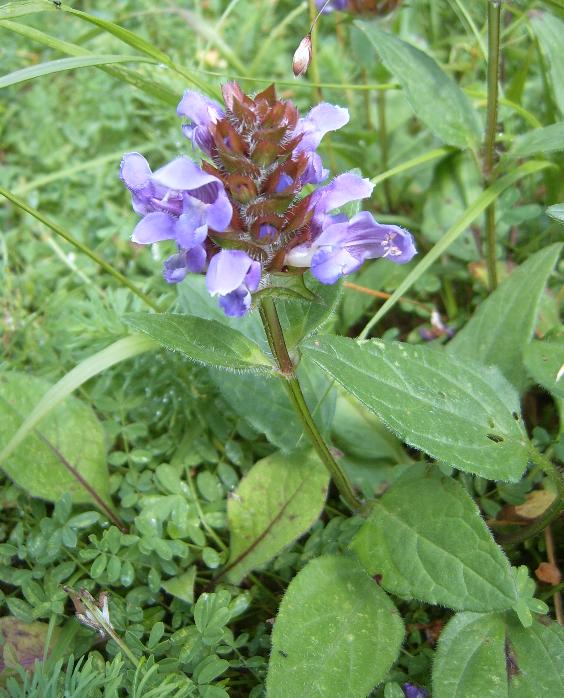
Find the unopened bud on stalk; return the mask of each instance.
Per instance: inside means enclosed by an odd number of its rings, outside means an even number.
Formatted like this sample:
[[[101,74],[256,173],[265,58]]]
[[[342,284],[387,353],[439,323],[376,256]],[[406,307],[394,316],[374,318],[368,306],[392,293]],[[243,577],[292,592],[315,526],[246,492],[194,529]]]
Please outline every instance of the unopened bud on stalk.
[[[292,66],[295,77],[303,76],[306,73],[312,58],[312,46],[311,35],[309,32],[301,41],[296,50],[293,57],[293,62]]]

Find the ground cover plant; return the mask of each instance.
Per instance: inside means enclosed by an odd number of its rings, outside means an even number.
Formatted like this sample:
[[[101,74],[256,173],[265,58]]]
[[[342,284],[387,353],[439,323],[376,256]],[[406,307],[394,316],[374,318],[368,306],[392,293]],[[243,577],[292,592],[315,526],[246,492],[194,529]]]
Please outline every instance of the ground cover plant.
[[[0,374],[0,696],[220,696],[442,698],[563,695],[564,643],[560,569],[563,498],[564,335],[561,323],[564,223],[564,3],[552,1],[377,0],[168,3],[23,0],[0,5],[0,161],[3,359]]]

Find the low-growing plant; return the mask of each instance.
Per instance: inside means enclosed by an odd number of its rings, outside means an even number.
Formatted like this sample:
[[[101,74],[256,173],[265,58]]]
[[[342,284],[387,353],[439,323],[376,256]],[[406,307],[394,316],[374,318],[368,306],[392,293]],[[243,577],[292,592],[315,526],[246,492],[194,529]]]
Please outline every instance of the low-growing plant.
[[[564,344],[559,312],[562,299],[562,164],[552,156],[563,149],[563,6],[556,2],[347,2],[199,3],[164,8],[124,0],[106,14],[86,1],[78,7],[48,0],[25,0],[0,6],[7,70],[0,85],[18,100],[2,108],[5,215],[3,333],[6,361],[0,376],[0,453],[3,513],[0,522],[0,694],[8,696],[202,696],[399,698],[561,695],[564,637],[557,541],[564,504],[562,417]],[[44,51],[27,66],[21,69],[18,49],[40,45]],[[91,159],[67,166],[68,145]],[[137,221],[127,216],[123,188],[129,192]],[[31,159],[45,174],[33,179],[26,172]],[[36,126],[27,115],[39,113],[50,118]],[[292,69],[302,82],[287,82]]]

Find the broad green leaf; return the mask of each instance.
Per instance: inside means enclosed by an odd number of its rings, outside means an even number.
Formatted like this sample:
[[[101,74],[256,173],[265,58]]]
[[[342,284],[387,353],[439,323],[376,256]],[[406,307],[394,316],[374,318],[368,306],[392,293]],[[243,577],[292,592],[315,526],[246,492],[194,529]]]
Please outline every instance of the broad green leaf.
[[[403,597],[419,599],[428,603],[439,604],[458,610],[487,612],[512,608],[519,597],[508,560],[494,541],[475,504],[461,484],[452,479],[432,473],[428,467],[421,466],[413,468],[401,478],[377,501],[368,519],[350,544],[369,574],[381,576],[381,584],[388,591]]]
[[[322,512],[330,477],[314,452],[302,450],[290,454],[276,453],[256,463],[240,483],[236,491],[228,501],[228,519],[231,538],[230,548],[231,554],[226,571],[228,580],[238,585],[249,572],[264,565],[311,527]]]
[[[276,375],[270,376],[247,374],[232,375],[221,371],[211,371],[211,376],[224,397],[234,411],[246,419],[256,431],[263,433],[272,444],[286,452],[290,451],[301,445],[306,445],[310,442],[304,434],[302,423],[290,401],[283,379]],[[297,373],[307,403],[321,432],[327,433],[333,420],[335,403],[335,391],[331,389],[331,383],[324,373],[306,359],[299,363]]]
[[[320,336],[310,340],[303,350],[305,355],[313,360],[378,417],[405,442],[454,467],[492,479],[519,480],[527,464],[527,438],[519,416],[519,404],[516,393],[497,371],[447,354],[442,349],[391,342],[375,341],[357,342],[347,337]]]
[[[564,628],[556,623],[552,622],[545,618],[536,619],[530,628],[523,628],[515,617],[509,617],[507,630],[508,640],[509,694],[510,698],[539,698],[539,696],[564,696]]]
[[[45,650],[45,646],[48,636],[49,628],[48,624],[39,622],[25,623],[17,618],[10,616],[0,617],[0,634],[3,640],[1,647],[0,660],[0,673],[14,669],[20,666],[27,670],[33,670],[36,661],[43,661]],[[50,637],[50,648],[56,643],[60,632],[59,628],[55,627]]]
[[[506,279],[480,306],[472,318],[447,346],[449,354],[463,360],[467,358],[484,364],[497,366],[509,381],[521,390],[525,387],[527,378],[523,362],[523,352],[532,335],[542,294],[562,248],[562,244],[555,244],[541,250],[532,256]]]
[[[242,371],[269,371],[273,366],[256,344],[241,333],[214,320],[206,320],[198,317],[175,314],[130,313],[123,318],[126,323],[137,330],[143,332],[168,349],[181,352],[195,362],[210,366]]]
[[[311,561],[291,582],[283,599],[276,619],[272,636],[272,645],[266,685],[268,698],[295,698],[299,696],[330,698],[365,698],[377,684],[383,680],[399,652],[404,633],[403,623],[396,608],[386,594],[352,558],[333,556],[325,556]]]
[[[475,696],[481,698],[507,698],[508,694],[505,648],[505,625],[503,616],[471,613],[460,613],[453,617],[442,632],[440,636],[433,666],[433,698],[469,698]]]
[[[139,335],[133,335],[117,341],[83,361],[79,364],[48,390],[27,415],[20,427],[0,453],[0,461],[5,460],[11,453],[38,424],[69,395],[91,378],[117,363],[158,347],[157,343],[147,337]]]
[[[564,222],[564,203],[562,204],[556,204],[549,207],[546,211],[547,214],[554,219],[560,222]]]
[[[564,36],[564,21],[553,15],[547,12],[542,12],[536,11],[531,13],[531,23],[538,38],[540,48],[547,57],[549,65],[552,84],[555,100],[562,114],[564,115],[564,53],[562,50],[562,36]]]
[[[555,396],[564,398],[564,375],[560,375],[559,381],[557,378],[564,365],[564,330],[559,333],[541,340],[535,340],[525,347],[524,358],[525,365],[529,373],[539,385],[544,387]]]
[[[422,51],[391,33],[378,30],[374,23],[356,22],[356,24],[368,37],[388,70],[400,83],[411,106],[419,119],[434,133],[446,143],[462,149],[474,146],[481,137],[481,127],[477,114],[468,98],[455,82],[443,71],[434,59]]]
[[[92,498],[77,477],[73,476],[64,464],[63,458],[102,499],[108,500],[109,482],[106,461],[105,437],[103,429],[92,409],[74,397],[70,397],[45,417],[36,432],[28,436],[0,465],[5,473],[29,494],[55,502],[68,492],[75,502],[91,502]],[[47,382],[23,373],[0,373],[0,444],[2,448],[9,442],[22,423],[25,416],[30,413],[39,400],[51,387]]]
[[[360,403],[343,391],[337,398],[333,428],[333,439],[337,447],[349,455],[372,461],[383,460],[394,463],[403,463],[408,462],[409,458],[404,450],[400,441],[369,411]]]
[[[400,299],[450,247],[453,243],[474,221],[480,214],[506,190],[522,178],[544,170],[551,165],[545,162],[529,161],[514,169],[510,173],[499,179],[472,202],[465,212],[423,258],[400,284],[367,324],[359,336],[360,339],[367,337],[373,326],[390,311]]]
[[[530,131],[516,138],[511,148],[508,153],[508,157],[521,158],[528,157],[540,153],[558,151],[564,150],[564,122],[560,122],[546,127]]]
[[[0,78],[0,89],[13,85],[21,83],[43,76],[84,67],[99,66],[107,65],[116,63],[133,62],[146,62],[155,63],[152,59],[136,56],[108,55],[100,55],[92,54],[90,55],[64,58],[33,65],[6,75]]]

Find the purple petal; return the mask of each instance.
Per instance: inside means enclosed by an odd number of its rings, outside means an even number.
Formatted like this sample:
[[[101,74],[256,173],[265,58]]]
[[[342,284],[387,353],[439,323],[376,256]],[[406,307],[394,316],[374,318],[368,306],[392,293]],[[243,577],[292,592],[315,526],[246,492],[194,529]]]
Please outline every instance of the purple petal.
[[[139,244],[149,244],[165,240],[174,239],[174,235],[175,219],[167,214],[160,212],[153,212],[146,215],[136,226],[131,237],[132,241]]]
[[[296,149],[298,152],[315,150],[319,145],[324,135],[329,132],[337,130],[349,122],[349,116],[348,109],[326,103],[321,103],[310,110],[307,116],[299,120],[296,129],[297,133],[303,133],[303,137]]]
[[[232,206],[221,184],[218,195],[214,203],[209,206],[207,213],[207,220],[209,227],[219,232],[227,230],[230,224],[233,212]]]
[[[202,126],[206,127],[218,121],[223,115],[222,107],[216,102],[210,99],[198,92],[190,90],[186,90],[177,108],[177,114],[188,118],[198,126]]]
[[[414,684],[410,683],[404,683],[402,687],[405,697],[406,698],[428,698],[429,693],[426,689],[419,687]]]
[[[325,284],[334,284],[342,275],[349,274],[357,270],[363,263],[364,259],[358,259],[349,253],[346,248],[322,248],[315,253],[312,259],[311,268],[311,272],[316,279]]]
[[[186,251],[186,264],[188,272],[199,273],[203,271],[206,263],[207,256],[205,248],[201,245],[195,247],[190,250]]]
[[[176,222],[174,232],[175,239],[179,246],[185,249],[190,249],[204,242],[207,235],[207,226],[205,218],[202,211],[196,208],[189,209],[184,213],[179,216]]]
[[[345,244],[349,251],[356,256],[361,256],[365,259],[371,258],[384,257],[398,264],[408,263],[416,253],[414,241],[410,233],[398,226],[392,225],[383,225],[376,222],[370,213],[364,211],[352,218],[346,234],[347,240]],[[316,244],[326,244],[332,235],[328,229],[329,236],[325,239],[325,230],[316,240]]]
[[[178,191],[188,191],[196,189],[205,185],[211,182],[218,182],[217,178],[202,171],[195,163],[185,156],[180,156],[168,164],[156,171],[153,177],[155,181],[170,189]]]
[[[242,317],[249,311],[251,304],[251,295],[245,286],[240,286],[239,288],[219,298],[219,304],[227,316],[232,317]]]
[[[243,284],[244,280],[252,265],[253,261],[248,254],[241,250],[232,250],[222,249],[211,259],[206,277],[206,286],[211,295],[225,295],[237,289]]]
[[[140,153],[132,152],[124,155],[121,162],[120,169],[120,177],[128,189],[133,192],[137,192],[142,190],[149,185],[152,174],[151,169],[146,159]]]
[[[262,274],[262,268],[260,263],[256,261],[252,261],[251,265],[247,274],[245,277],[245,284],[249,290],[253,292],[257,290],[259,286]]]
[[[186,254],[183,252],[173,255],[164,262],[163,269],[163,277],[167,283],[172,284],[181,282],[185,277],[188,271],[186,263]]]
[[[364,179],[352,173],[345,173],[334,178],[328,185],[317,190],[313,195],[311,201],[311,206],[314,210],[316,215],[324,213],[340,207],[349,202],[371,196],[374,186],[368,179]]]

